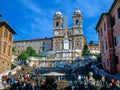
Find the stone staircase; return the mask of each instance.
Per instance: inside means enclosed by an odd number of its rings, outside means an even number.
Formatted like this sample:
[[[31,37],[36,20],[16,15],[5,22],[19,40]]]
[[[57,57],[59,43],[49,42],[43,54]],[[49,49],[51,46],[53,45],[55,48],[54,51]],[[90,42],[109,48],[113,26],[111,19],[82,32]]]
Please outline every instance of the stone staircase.
[[[69,86],[69,81],[62,80],[60,81],[55,81],[55,82],[57,85],[57,89],[60,90],[64,90],[64,88]]]

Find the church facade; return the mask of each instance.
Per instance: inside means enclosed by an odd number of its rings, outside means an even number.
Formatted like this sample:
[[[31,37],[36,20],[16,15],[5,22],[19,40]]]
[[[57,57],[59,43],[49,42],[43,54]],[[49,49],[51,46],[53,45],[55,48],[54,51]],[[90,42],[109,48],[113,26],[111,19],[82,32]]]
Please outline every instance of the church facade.
[[[56,58],[74,58],[78,56],[81,56],[82,55],[82,51],[84,46],[86,43],[86,39],[83,34],[83,29],[82,22],[83,20],[81,12],[79,9],[76,9],[73,14],[73,26],[71,27],[66,27],[65,22],[66,22],[63,17],[61,12],[59,11],[56,12],[53,19],[53,24],[54,22],[53,29],[53,51],[57,52],[56,53]],[[63,26],[64,24],[64,28]]]

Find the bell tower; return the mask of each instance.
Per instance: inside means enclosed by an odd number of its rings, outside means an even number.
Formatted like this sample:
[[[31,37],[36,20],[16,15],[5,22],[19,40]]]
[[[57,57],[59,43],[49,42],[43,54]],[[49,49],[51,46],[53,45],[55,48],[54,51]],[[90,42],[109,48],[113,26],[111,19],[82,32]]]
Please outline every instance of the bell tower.
[[[63,17],[61,12],[59,11],[57,11],[54,16],[53,21],[53,50],[58,51],[58,50],[62,50],[62,39],[59,37],[63,35]]]
[[[63,27],[63,17],[61,12],[59,11],[58,10],[55,14],[53,20],[54,18],[54,21],[53,26],[54,24],[53,28],[54,32],[54,36],[59,36],[60,34],[60,29],[64,28]]]
[[[74,33],[74,35],[79,34],[83,34],[82,25],[82,15],[80,10],[78,9],[76,9],[73,14],[73,24],[74,26],[73,27],[75,28]]]

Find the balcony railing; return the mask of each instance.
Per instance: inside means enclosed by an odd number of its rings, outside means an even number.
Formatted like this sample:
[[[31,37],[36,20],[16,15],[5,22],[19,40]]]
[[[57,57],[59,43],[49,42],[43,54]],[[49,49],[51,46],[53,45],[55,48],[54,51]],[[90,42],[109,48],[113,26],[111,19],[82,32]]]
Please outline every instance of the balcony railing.
[[[57,58],[59,57],[55,58],[49,58],[45,57],[43,58],[39,57],[41,58],[35,57],[32,57],[28,58],[28,60],[37,61],[72,61],[76,59],[74,58]]]

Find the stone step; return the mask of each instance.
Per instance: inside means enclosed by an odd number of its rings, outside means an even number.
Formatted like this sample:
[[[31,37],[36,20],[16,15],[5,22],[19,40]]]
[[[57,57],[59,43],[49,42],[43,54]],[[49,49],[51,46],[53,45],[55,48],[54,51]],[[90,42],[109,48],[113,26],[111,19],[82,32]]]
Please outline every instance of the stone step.
[[[60,90],[64,90],[64,88],[69,86],[69,82],[64,80],[60,80],[62,81],[55,81],[55,82],[57,85],[57,89]]]

